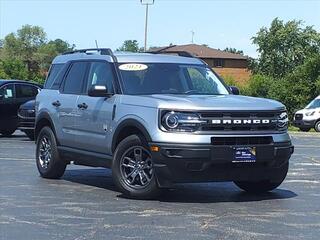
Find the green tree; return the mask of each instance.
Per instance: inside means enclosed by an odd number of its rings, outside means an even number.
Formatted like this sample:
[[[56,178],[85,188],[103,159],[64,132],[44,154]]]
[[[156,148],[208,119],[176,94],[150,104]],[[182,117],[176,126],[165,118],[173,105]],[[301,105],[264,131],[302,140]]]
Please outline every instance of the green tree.
[[[75,47],[75,45],[71,45],[67,42],[60,39],[55,39],[57,40],[50,41],[47,43],[41,45],[38,49],[35,55],[36,60],[38,61],[40,65],[40,69],[44,70],[44,71],[48,70],[49,67],[52,61],[56,56],[65,52],[73,50]]]
[[[38,26],[25,25],[15,33],[11,33],[6,36],[3,41],[0,41],[0,60],[1,58],[0,73],[2,77],[10,78],[28,79],[43,82],[47,71],[54,57],[64,52],[72,50],[75,46],[68,43],[60,39],[47,41],[45,30]],[[11,71],[9,66],[13,67]]]
[[[223,50],[223,51],[231,53],[239,54],[244,55],[244,52],[242,50],[238,50],[235,48],[230,48],[228,47]]]
[[[254,72],[268,75],[272,77],[283,77],[289,73],[293,72],[296,67],[304,63],[306,59],[308,59],[316,54],[319,54],[320,48],[320,34],[310,26],[303,27],[302,22],[294,20],[285,23],[277,18],[272,21],[270,28],[263,27],[252,39],[253,43],[257,45],[260,56],[258,60],[255,64],[252,64]]]
[[[125,40],[121,47],[117,49],[117,51],[134,52],[140,52],[141,50],[143,51],[140,47],[139,49],[139,45],[137,40]]]
[[[11,78],[12,79],[28,79],[28,71],[26,67],[25,63],[20,60],[14,59],[12,59],[8,60],[8,59],[4,61],[2,60],[0,60],[0,78],[3,79]]]
[[[11,33],[6,36],[4,40],[3,46],[4,56],[6,58],[13,59],[17,59],[22,61],[26,64],[27,68],[31,75],[35,74],[40,71],[39,65],[36,60],[35,54],[39,48],[41,46],[45,43],[46,39],[46,34],[42,28],[38,26],[25,25],[15,33]]]

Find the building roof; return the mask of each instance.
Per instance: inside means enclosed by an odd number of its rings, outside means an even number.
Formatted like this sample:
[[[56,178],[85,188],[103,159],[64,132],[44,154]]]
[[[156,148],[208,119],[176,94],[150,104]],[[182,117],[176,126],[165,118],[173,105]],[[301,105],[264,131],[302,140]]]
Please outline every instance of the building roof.
[[[167,53],[181,51],[187,52],[198,58],[210,58],[229,59],[234,59],[245,60],[249,59],[247,57],[240,54],[231,53],[224,51],[208,47],[204,45],[190,44],[186,44],[188,45],[174,45],[165,47],[153,48],[150,49],[149,52],[162,52]]]

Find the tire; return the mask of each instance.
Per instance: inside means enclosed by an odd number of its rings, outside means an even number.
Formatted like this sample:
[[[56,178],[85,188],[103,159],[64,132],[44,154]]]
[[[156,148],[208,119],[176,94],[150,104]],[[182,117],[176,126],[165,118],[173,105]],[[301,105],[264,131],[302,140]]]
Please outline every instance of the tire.
[[[34,131],[32,130],[26,130],[24,131],[28,138],[32,141],[36,140],[35,139]]]
[[[8,130],[4,130],[0,131],[1,135],[5,137],[9,137],[15,132],[15,128],[14,130],[12,129]]]
[[[55,135],[54,134],[50,127],[45,127],[41,129],[41,130],[37,139],[36,146],[36,162],[38,170],[42,178],[57,179],[62,177],[65,171],[67,164],[59,156]]]
[[[249,193],[256,193],[256,194],[268,192],[273,190],[280,186],[281,184],[284,180],[287,174],[288,170],[288,162],[283,168],[279,169],[279,174],[281,174],[281,180],[275,181],[267,180],[255,182],[247,181],[235,181],[234,183],[241,189]]]
[[[139,199],[150,199],[154,198],[159,195],[160,191],[157,184],[155,173],[151,156],[147,143],[143,136],[135,135],[131,135],[120,142],[117,147],[115,151],[112,167],[112,173],[113,179],[115,184],[125,196],[132,198]]]
[[[320,132],[320,120],[318,121],[317,121],[314,128],[316,132]]]
[[[300,131],[305,132],[309,132],[310,130],[310,128],[300,128]]]

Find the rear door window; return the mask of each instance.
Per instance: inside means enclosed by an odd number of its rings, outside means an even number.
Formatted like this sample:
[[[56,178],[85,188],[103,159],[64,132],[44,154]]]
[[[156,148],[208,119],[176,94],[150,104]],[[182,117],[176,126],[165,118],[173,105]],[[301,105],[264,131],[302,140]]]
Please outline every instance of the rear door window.
[[[39,92],[39,88],[36,88],[38,87],[32,85],[16,84],[16,97],[19,98],[35,98],[36,96]]]
[[[14,84],[8,84],[6,85],[1,88],[0,89],[0,99],[3,100],[9,100],[14,98],[15,96],[15,91]]]
[[[72,64],[68,73],[66,77],[64,82],[63,93],[70,94],[79,94],[82,92],[82,88],[85,74],[88,63],[86,62],[76,62]]]

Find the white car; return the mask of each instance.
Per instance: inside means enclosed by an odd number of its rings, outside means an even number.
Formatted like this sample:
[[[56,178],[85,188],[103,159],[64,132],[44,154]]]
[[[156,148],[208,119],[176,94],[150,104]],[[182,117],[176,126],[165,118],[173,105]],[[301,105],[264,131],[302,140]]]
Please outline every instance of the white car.
[[[315,131],[320,132],[320,96],[318,96],[312,101],[303,109],[296,112],[294,118],[293,125],[297,127],[302,131],[308,131],[312,128],[316,129],[315,130]]]

